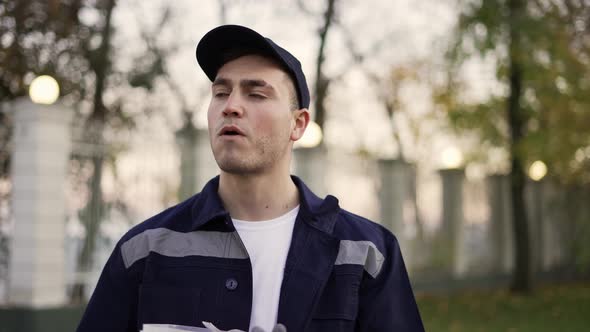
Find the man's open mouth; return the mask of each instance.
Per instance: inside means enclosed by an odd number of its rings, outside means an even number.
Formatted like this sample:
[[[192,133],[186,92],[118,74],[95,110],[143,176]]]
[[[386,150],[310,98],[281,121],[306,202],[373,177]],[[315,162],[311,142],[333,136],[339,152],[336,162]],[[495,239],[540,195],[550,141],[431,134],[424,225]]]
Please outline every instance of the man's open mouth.
[[[221,128],[219,135],[222,136],[244,136],[244,134],[239,127],[238,127],[234,125],[228,125]]]

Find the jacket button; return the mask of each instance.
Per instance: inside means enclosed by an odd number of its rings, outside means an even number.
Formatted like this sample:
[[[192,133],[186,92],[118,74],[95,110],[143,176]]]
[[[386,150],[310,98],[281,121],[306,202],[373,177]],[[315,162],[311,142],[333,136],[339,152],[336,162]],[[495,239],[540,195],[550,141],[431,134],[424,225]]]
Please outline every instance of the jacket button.
[[[225,281],[225,285],[226,289],[227,289],[231,291],[235,290],[237,288],[238,284],[237,280],[233,278],[229,278]]]

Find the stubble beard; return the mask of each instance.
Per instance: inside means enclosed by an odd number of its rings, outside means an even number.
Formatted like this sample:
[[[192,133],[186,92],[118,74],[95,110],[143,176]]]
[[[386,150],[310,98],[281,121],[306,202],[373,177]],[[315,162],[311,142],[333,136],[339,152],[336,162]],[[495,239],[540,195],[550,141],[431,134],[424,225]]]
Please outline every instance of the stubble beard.
[[[261,174],[270,169],[287,153],[288,141],[280,144],[273,143],[273,138],[269,137],[260,137],[255,141],[253,153],[249,153],[238,151],[223,151],[219,153],[214,153],[215,159],[220,169],[227,173],[238,175],[248,175]]]

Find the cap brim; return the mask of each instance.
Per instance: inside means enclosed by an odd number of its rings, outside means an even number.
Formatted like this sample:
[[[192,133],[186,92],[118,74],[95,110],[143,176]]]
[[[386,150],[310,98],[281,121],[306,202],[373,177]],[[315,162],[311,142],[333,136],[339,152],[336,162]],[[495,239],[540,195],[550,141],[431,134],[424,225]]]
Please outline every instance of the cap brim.
[[[196,57],[200,66],[211,81],[215,80],[218,71],[224,63],[224,59],[223,55],[230,49],[255,49],[262,53],[266,53],[274,57],[278,56],[276,52],[265,38],[255,31],[245,27],[236,25],[225,25],[216,28],[208,32],[201,40],[197,46],[196,51]]]

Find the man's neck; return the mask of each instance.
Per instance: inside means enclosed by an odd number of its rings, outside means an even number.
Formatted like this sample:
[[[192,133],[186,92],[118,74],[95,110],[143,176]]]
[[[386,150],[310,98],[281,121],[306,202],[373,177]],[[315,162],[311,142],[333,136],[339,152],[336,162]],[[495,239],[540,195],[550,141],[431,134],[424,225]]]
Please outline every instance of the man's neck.
[[[222,171],[220,177],[219,187],[218,191],[226,209],[231,214],[232,218],[251,221],[259,221],[272,219],[282,215],[294,208],[299,204],[299,197],[298,190],[288,173],[278,176],[269,174],[261,175],[238,175],[226,173]]]

